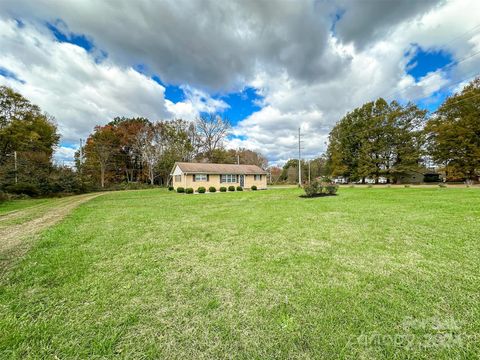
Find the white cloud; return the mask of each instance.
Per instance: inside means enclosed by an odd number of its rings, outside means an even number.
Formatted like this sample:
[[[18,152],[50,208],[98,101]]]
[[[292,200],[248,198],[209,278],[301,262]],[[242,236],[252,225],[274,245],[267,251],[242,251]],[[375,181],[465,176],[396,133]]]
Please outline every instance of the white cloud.
[[[473,13],[480,13],[480,2],[458,1],[434,9],[423,16],[400,24],[388,30],[383,38],[378,34],[374,34],[375,41],[360,49],[348,44],[344,44],[335,39],[329,42],[330,52],[349,59],[330,81],[309,83],[291,77],[286,73],[273,78],[267,74],[257,74],[251,85],[257,87],[264,97],[263,108],[238,124],[235,133],[239,137],[233,141],[234,146],[251,146],[268,153],[270,160],[275,162],[297,156],[296,130],[300,125],[305,135],[304,150],[306,159],[325,151],[330,129],[345,113],[362,104],[382,96],[388,99],[417,100],[430,96],[438,90],[455,89],[455,83],[460,79],[472,77],[472,71],[478,75],[480,56],[472,56],[478,43],[478,35],[474,32],[464,33],[478,23],[473,15],[463,16],[461,14],[469,3]],[[457,65],[429,73],[417,81],[405,71],[410,58],[404,55],[414,42],[425,49],[441,49],[445,42],[458,34],[464,34],[455,41],[448,44],[448,48],[456,59],[471,56],[472,58]],[[453,35],[451,29],[456,29]]]
[[[220,112],[230,107],[228,104],[221,100],[212,98],[210,95],[203,91],[191,87],[186,85],[180,87],[184,93],[185,99],[181,102],[174,103],[170,100],[166,100],[166,108],[173,114],[175,118],[180,118],[186,120],[193,120],[198,117],[202,113],[213,113]]]
[[[74,161],[75,153],[77,149],[70,147],[63,146],[59,146],[56,150],[54,156],[54,160],[57,164],[62,165],[73,167],[74,165]]]
[[[142,116],[157,119],[171,116],[164,104],[164,87],[152,80],[130,68],[123,68],[109,62],[97,63],[83,48],[67,43],[58,43],[46,32],[27,24],[20,29],[14,20],[0,20],[0,39],[2,50],[0,54],[0,65],[16,74],[24,83],[9,79],[0,76],[1,83],[11,86],[56,118],[63,141],[70,142],[78,141],[78,137],[85,137],[96,125],[106,123],[116,116]]]
[[[11,86],[44,110],[55,117],[62,137],[62,142],[75,144],[81,137],[85,138],[92,130],[94,126],[105,124],[116,116],[142,116],[155,120],[179,117],[192,119],[202,111],[217,111],[229,106],[221,101],[213,99],[207,94],[190,87],[185,87],[186,101],[174,103],[164,98],[164,87],[130,67],[121,67],[109,61],[97,63],[92,55],[82,48],[73,44],[56,42],[50,33],[44,29],[27,23],[20,28],[15,20],[0,19],[0,42],[2,50],[0,54],[0,66],[15,74],[23,81],[0,76],[0,84]],[[72,153],[60,148],[58,158]]]
[[[133,4],[128,0],[112,3],[87,0],[81,2],[5,0],[0,5],[0,15],[28,20],[26,28],[18,29],[11,20],[0,22],[1,46],[0,63],[24,80],[25,84],[3,79],[57,117],[64,137],[73,140],[114,115],[143,115],[152,119],[174,117],[193,119],[202,111],[222,111],[229,105],[208,95],[251,86],[262,96],[261,109],[240,122],[234,129],[236,137],[228,142],[230,147],[244,146],[261,151],[275,163],[296,156],[296,131],[300,125],[305,135],[304,152],[308,158],[323,152],[330,128],[348,111],[379,96],[415,100],[459,83],[479,71],[480,56],[473,56],[480,48],[480,28],[474,29],[478,22],[480,3],[474,0],[407,2],[395,2],[317,1],[282,2],[282,7],[273,1],[178,1],[151,3],[139,0]],[[406,71],[412,45],[428,50],[447,50],[456,59],[472,57],[445,71],[439,70],[416,81]],[[62,30],[85,34],[109,54],[107,61],[97,64],[89,53],[73,45],[55,42],[42,23],[62,19],[68,25]],[[136,63],[145,63],[148,70],[159,75],[164,82],[182,85],[186,99],[176,103],[164,98],[164,87],[131,69]],[[341,11],[342,15],[331,33],[334,15]]]

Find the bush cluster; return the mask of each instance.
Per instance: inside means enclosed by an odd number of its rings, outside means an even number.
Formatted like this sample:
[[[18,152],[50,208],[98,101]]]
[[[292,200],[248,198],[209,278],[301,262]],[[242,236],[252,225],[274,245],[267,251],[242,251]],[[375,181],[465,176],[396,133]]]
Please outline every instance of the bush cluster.
[[[206,192],[206,188],[204,187],[200,187],[197,189],[198,193],[201,193],[202,194]]]
[[[209,192],[213,193],[216,192],[216,188],[212,186],[210,187],[209,188]]]
[[[6,186],[5,188],[6,192],[18,195],[22,195],[20,194],[31,196],[35,196],[39,195],[40,191],[39,191],[38,187],[32,184],[28,183],[19,182],[19,183]]]
[[[6,201],[10,199],[10,198],[7,193],[3,192],[4,191],[0,191],[0,203],[4,201]]]
[[[235,186],[229,186],[228,189],[228,191],[235,191]]]
[[[312,197],[322,192],[322,186],[316,181],[314,181],[309,184],[307,184],[304,186],[304,190],[307,197]]]
[[[220,187],[220,192],[226,192],[227,190],[227,188],[225,187]]]
[[[322,184],[317,181],[314,181],[304,186],[305,195],[308,197],[313,197],[317,195],[323,194],[330,195],[334,195],[336,194],[338,189],[338,185],[332,183]]]
[[[254,191],[258,190],[257,189],[257,186],[253,185],[252,187],[251,185],[251,190]]]
[[[181,187],[178,187],[177,189],[177,193],[185,193],[185,188]]]
[[[338,185],[330,184],[324,187],[326,193],[330,195],[335,195],[338,189]]]
[[[169,186],[168,189],[169,191],[173,191],[174,189],[174,187],[173,186]]]
[[[243,191],[243,188],[241,186],[237,186],[236,189],[236,191]]]
[[[193,188],[186,188],[185,190],[186,194],[193,194],[194,192]]]

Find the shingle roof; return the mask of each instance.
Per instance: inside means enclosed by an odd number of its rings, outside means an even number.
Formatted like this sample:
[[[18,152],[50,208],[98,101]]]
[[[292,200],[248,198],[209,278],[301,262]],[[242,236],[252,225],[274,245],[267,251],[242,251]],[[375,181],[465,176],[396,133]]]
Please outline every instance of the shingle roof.
[[[267,172],[256,165],[247,165],[225,164],[199,163],[194,163],[178,162],[174,164],[179,167],[184,173],[197,173],[220,174],[244,174],[242,175],[251,174],[267,174]]]

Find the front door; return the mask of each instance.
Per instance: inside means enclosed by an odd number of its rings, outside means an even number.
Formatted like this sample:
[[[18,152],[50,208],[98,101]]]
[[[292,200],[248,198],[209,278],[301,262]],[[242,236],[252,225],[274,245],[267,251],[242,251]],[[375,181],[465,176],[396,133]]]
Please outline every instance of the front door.
[[[243,189],[244,185],[244,175],[240,175],[240,185]]]

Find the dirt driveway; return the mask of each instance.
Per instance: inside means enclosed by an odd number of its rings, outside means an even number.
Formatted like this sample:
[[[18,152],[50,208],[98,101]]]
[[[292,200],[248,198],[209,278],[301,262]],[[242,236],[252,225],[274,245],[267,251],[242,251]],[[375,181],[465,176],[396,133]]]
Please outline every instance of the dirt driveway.
[[[92,194],[87,194],[62,198],[52,204],[32,206],[24,209],[10,212],[0,217],[0,272],[11,261],[13,257],[19,257],[25,250],[23,245],[24,240],[59,222],[75,208],[81,204],[103,194],[104,193],[96,193]]]

